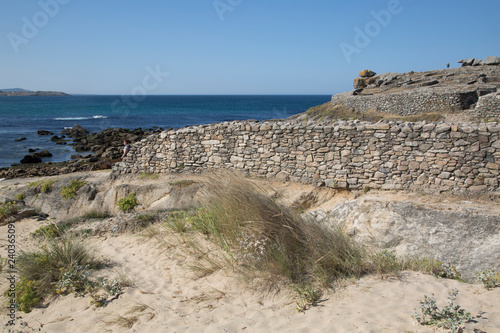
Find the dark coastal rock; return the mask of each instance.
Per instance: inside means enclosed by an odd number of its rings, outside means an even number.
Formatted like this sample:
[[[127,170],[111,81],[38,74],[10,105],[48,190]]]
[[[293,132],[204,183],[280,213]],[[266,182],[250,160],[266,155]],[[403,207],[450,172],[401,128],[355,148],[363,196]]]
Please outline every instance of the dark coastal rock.
[[[19,162],[22,164],[26,164],[41,163],[42,161],[41,157],[38,156],[34,154],[30,154],[30,155],[23,156],[25,157]]]
[[[18,142],[23,141],[28,139],[26,137],[23,137],[16,139],[13,141]]]
[[[67,128],[62,131],[62,134],[69,136],[67,137],[75,138],[79,138],[87,136],[89,134],[88,130],[87,130],[80,126],[76,124],[72,127],[74,128]]]
[[[53,135],[55,134],[49,131],[43,130],[39,130],[38,129],[37,134],[41,136]]]
[[[53,156],[48,150],[44,150],[33,154],[31,154],[37,156],[41,158],[47,157],[51,157]]]
[[[50,141],[57,141],[62,140],[62,138],[56,135],[54,137],[53,135],[50,139]]]
[[[34,149],[30,148],[28,151],[29,153],[33,153],[37,151],[38,150],[40,150],[38,148]]]

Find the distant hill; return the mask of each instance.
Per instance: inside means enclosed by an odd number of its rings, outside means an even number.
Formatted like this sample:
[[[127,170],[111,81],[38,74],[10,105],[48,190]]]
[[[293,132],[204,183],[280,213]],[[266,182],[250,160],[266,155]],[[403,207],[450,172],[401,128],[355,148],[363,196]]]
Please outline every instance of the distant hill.
[[[10,88],[8,89],[0,89],[0,96],[69,96],[69,95],[63,92],[51,91],[31,91],[19,88]]]
[[[1,92],[31,92],[31,91],[20,88],[11,88],[7,89],[0,89]]]

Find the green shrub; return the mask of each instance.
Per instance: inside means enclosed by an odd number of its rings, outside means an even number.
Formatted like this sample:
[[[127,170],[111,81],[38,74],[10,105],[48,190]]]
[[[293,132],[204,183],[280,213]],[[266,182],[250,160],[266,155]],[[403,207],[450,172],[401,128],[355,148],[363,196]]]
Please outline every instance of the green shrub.
[[[117,204],[120,211],[125,212],[129,211],[135,208],[139,203],[136,198],[135,195],[136,192],[132,192],[125,197],[121,199],[119,199]]]
[[[57,238],[55,237],[60,237],[70,228],[71,224],[67,223],[56,224],[52,223],[51,224],[39,228],[32,233],[31,234],[32,237],[44,237],[48,239]]]
[[[15,199],[19,201],[23,201],[25,198],[25,193],[18,193],[15,195]]]
[[[500,273],[497,272],[492,270],[484,270],[480,272],[476,272],[477,278],[477,280],[481,282],[486,289],[491,289],[495,288],[500,285]]]
[[[70,184],[66,186],[63,186],[60,193],[63,198],[68,199],[73,198],[76,196],[76,192],[88,182],[82,181],[80,181],[76,179],[72,179],[74,180],[71,180]]]
[[[449,329],[453,332],[463,332],[463,323],[471,321],[472,317],[470,313],[462,309],[460,305],[455,305],[454,302],[458,293],[458,289],[453,289],[448,298],[450,303],[441,310],[438,307],[434,295],[430,297],[425,295],[423,300],[419,300],[422,315],[420,316],[416,311],[413,316],[419,324],[424,325],[435,326]]]
[[[57,179],[47,179],[45,180],[41,180],[29,183],[28,186],[28,188],[32,188],[33,187],[37,189],[37,191],[40,190],[44,193],[48,193],[51,192],[52,188],[52,185],[58,181]]]
[[[38,282],[36,281],[29,280],[24,276],[16,285],[16,290],[14,299],[18,308],[25,313],[29,313],[33,307],[37,306],[42,300],[42,296],[38,288]]]

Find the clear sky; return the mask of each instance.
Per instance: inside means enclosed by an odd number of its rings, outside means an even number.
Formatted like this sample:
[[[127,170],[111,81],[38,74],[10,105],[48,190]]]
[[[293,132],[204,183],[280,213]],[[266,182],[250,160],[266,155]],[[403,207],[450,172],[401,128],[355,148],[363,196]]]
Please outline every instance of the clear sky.
[[[54,90],[77,94],[329,94],[352,90],[352,81],[362,69],[370,69],[378,73],[393,72],[423,71],[444,68],[449,61],[452,68],[460,66],[457,61],[464,58],[484,58],[488,56],[500,56],[500,1],[496,0],[359,0],[353,1],[313,0],[25,0],[0,0],[0,88],[24,88],[30,90]]]

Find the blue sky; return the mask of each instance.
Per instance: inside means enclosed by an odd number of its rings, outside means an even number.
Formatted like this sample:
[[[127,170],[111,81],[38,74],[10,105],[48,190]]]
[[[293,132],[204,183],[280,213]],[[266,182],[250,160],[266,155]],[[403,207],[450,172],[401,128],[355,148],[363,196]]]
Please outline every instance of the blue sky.
[[[464,58],[484,58],[488,56],[500,56],[500,27],[498,18],[500,0],[461,1],[457,0],[359,0],[355,1],[311,0],[91,0],[0,0],[0,88],[20,87],[31,90],[54,90],[77,94],[331,94],[352,90],[352,81],[362,69],[370,69],[378,73],[391,72],[423,71],[444,68],[448,62],[454,67],[458,67],[457,61]]]

